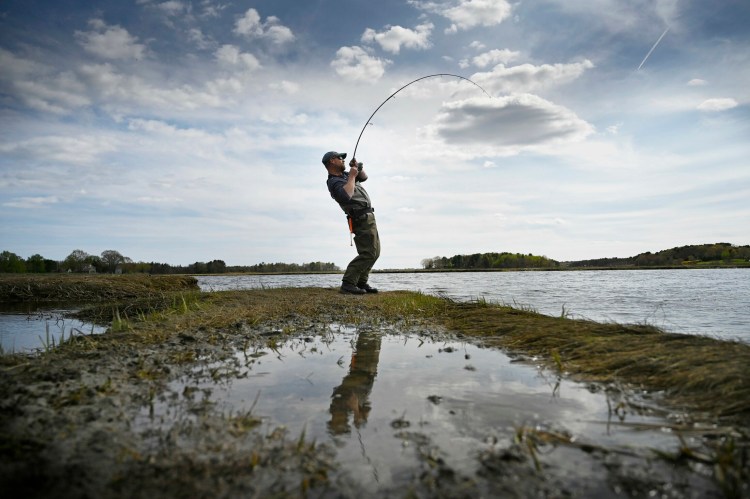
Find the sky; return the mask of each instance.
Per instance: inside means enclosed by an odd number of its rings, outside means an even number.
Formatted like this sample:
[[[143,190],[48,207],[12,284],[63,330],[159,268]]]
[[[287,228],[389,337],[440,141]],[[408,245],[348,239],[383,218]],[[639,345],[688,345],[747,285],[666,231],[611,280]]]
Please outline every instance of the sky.
[[[365,185],[375,207],[383,251],[375,269],[418,268],[426,257],[501,251],[540,254],[559,261],[628,256],[685,245],[721,242],[750,245],[750,2],[681,0],[305,0],[3,0],[0,4],[0,250],[61,260],[77,248],[95,256],[112,249],[134,260],[179,265],[222,259],[229,265],[251,265],[263,262],[333,262],[343,268],[355,256],[342,210],[329,196],[321,158],[326,151],[356,153],[370,177]],[[417,78],[438,73],[461,75],[426,78],[405,88],[367,119],[397,89]]]

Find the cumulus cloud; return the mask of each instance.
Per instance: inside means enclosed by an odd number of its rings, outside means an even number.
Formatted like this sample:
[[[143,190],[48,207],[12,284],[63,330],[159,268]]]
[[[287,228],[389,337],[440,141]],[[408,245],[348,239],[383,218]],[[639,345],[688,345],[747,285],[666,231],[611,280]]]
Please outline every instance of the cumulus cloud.
[[[205,35],[199,28],[190,28],[187,33],[188,38],[200,49],[208,49],[216,46],[216,42],[213,41],[210,37]]]
[[[161,87],[137,75],[120,72],[110,64],[83,65],[79,70],[79,74],[85,81],[92,94],[99,100],[106,103],[106,109],[113,113],[128,113],[139,112],[139,108],[150,109],[150,112],[173,112],[179,110],[192,110],[204,108],[215,108],[230,104],[232,96],[243,89],[242,82],[234,78],[217,79],[207,82],[203,88],[196,88],[190,85],[182,85],[174,87]]]
[[[738,102],[732,98],[712,98],[704,101],[699,105],[698,104],[697,109],[701,111],[712,112],[718,112],[728,110],[738,106]]]
[[[138,43],[138,38],[130,35],[128,31],[118,25],[112,26],[108,25],[99,19],[94,19],[88,22],[92,29],[86,32],[76,31],[75,36],[78,42],[86,51],[106,59],[118,60],[133,59],[140,59],[146,54],[146,49],[145,45]]]
[[[340,76],[352,81],[375,81],[381,78],[385,72],[385,68],[391,61],[369,55],[362,47],[356,46],[342,47],[336,52],[336,57],[330,64]]]
[[[269,16],[263,23],[257,10],[250,8],[242,17],[237,20],[233,31],[235,34],[249,38],[258,38],[267,40],[275,44],[279,45],[294,41],[295,37],[292,31],[287,27],[280,24],[280,19],[274,16]]]
[[[508,67],[502,64],[495,66],[492,71],[476,73],[470,78],[491,92],[503,93],[524,92],[530,92],[542,87],[567,83],[580,77],[585,71],[594,67],[593,63],[587,59],[581,62],[566,64],[546,64],[538,66],[530,64]]]
[[[235,67],[244,70],[251,71],[260,68],[261,64],[255,56],[249,53],[241,52],[239,48],[233,45],[225,44],[215,52],[215,57],[220,64],[229,67]]]
[[[418,0],[410,0],[409,3],[419,9],[445,17],[452,22],[446,33],[454,33],[460,30],[467,30],[479,26],[493,26],[499,24],[511,15],[512,7],[506,0],[461,0],[444,3]]]
[[[369,28],[365,30],[360,40],[365,43],[375,42],[379,44],[383,50],[397,55],[402,47],[414,49],[426,49],[432,47],[429,38],[434,25],[428,22],[417,26],[414,30],[397,26],[389,26],[385,31],[379,32]]]
[[[494,49],[476,56],[472,60],[473,64],[478,67],[483,68],[500,64],[506,64],[514,60],[520,56],[520,52],[508,50],[508,49]]]
[[[298,93],[300,88],[300,85],[294,82],[283,80],[282,81],[269,84],[269,88],[291,95]]]
[[[155,6],[166,15],[169,16],[176,16],[182,13],[187,10],[187,6],[182,2],[174,0],[167,0],[169,1],[161,2]]]
[[[430,126],[429,133],[449,144],[469,147],[488,153],[506,154],[563,143],[582,140],[593,132],[593,127],[570,110],[532,94],[515,94],[506,97],[489,99],[485,98],[474,98],[451,102],[444,104],[434,123]]]

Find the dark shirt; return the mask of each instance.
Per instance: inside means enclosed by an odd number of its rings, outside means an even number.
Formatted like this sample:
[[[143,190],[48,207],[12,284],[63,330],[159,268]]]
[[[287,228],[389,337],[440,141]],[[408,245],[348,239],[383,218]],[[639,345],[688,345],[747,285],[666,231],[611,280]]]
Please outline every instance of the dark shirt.
[[[332,198],[339,203],[344,212],[348,213],[353,209],[372,208],[369,196],[359,180],[355,182],[354,194],[350,197],[344,189],[349,176],[348,172],[343,172],[341,176],[328,175],[327,185]]]

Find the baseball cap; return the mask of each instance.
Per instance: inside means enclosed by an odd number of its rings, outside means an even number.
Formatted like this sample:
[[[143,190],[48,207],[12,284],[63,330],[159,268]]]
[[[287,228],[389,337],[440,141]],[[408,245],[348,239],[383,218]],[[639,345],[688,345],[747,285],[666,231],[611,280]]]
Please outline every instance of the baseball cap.
[[[347,154],[348,153],[339,153],[335,151],[330,151],[326,153],[325,153],[322,159],[322,161],[324,165],[328,163],[332,158],[336,157],[340,157],[342,160],[346,158]]]

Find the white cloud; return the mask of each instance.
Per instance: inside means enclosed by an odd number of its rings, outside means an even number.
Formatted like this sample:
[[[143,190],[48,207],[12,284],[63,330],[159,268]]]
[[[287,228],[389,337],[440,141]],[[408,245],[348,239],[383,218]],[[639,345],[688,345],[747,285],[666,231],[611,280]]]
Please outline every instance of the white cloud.
[[[406,48],[417,49],[426,49],[432,47],[429,38],[434,25],[428,22],[417,26],[415,30],[410,29],[399,26],[390,26],[384,31],[379,33],[372,29],[367,28],[361,38],[361,41],[365,43],[372,42],[377,42],[383,50],[394,54],[398,54],[402,46]]]
[[[165,15],[170,16],[176,16],[182,13],[187,10],[187,6],[182,2],[175,0],[169,0],[164,2],[163,2],[156,5],[157,9],[161,10]]]
[[[3,206],[14,208],[28,209],[32,209],[51,204],[56,204],[61,200],[56,196],[41,196],[39,197],[25,197],[17,198],[9,202],[3,203]]]
[[[617,135],[622,124],[621,123],[617,123],[606,127],[606,132],[611,135]]]
[[[255,56],[249,53],[242,53],[239,48],[233,45],[226,44],[221,47],[215,52],[215,56],[218,62],[224,66],[235,67],[244,70],[252,71],[261,67],[261,64]]]
[[[738,102],[732,98],[712,98],[704,101],[699,105],[697,107],[698,110],[710,112],[716,112],[728,110],[738,106]]]
[[[269,88],[280,91],[287,94],[292,95],[298,93],[300,88],[299,84],[285,80],[269,84]]]
[[[105,109],[113,115],[139,113],[144,109],[148,109],[150,114],[157,113],[171,113],[182,110],[191,110],[222,107],[231,104],[234,96],[243,89],[243,82],[235,78],[221,78],[205,82],[203,88],[198,88],[185,84],[168,87],[162,87],[149,81],[138,75],[122,73],[109,64],[92,64],[79,67],[79,75],[85,82],[93,99],[103,103]]]
[[[250,8],[242,17],[237,20],[233,32],[238,35],[250,38],[257,38],[266,39],[275,44],[279,45],[294,41],[295,37],[292,31],[287,27],[280,24],[280,20],[274,16],[267,17],[265,22],[262,22],[259,14],[256,9]]]
[[[86,51],[107,59],[119,60],[130,59],[141,59],[144,55],[146,51],[145,45],[138,43],[138,38],[130,35],[128,31],[119,26],[109,26],[99,19],[94,19],[88,22],[93,30],[86,32],[76,31],[75,36],[79,43]]]
[[[692,79],[686,84],[689,86],[703,86],[707,85],[708,82],[706,80],[695,78],[696,79]]]
[[[472,60],[475,66],[482,68],[493,65],[500,64],[500,63],[505,64],[514,60],[520,56],[520,52],[508,50],[508,49],[494,49],[476,56]]]
[[[454,33],[460,30],[465,30],[480,26],[493,26],[499,24],[511,15],[512,7],[510,3],[505,0],[461,0],[444,3],[430,1],[410,0],[409,3],[422,10],[443,16],[452,22],[452,26],[445,31],[449,33]]]
[[[475,40],[470,43],[469,47],[478,50],[483,50],[486,46],[485,44],[477,40]]]
[[[504,93],[521,92],[529,92],[547,86],[567,83],[580,77],[585,71],[594,67],[593,63],[587,59],[582,62],[566,64],[545,64],[538,66],[527,64],[510,67],[499,64],[490,72],[475,73],[471,78],[490,92]]]
[[[59,162],[77,165],[84,165],[95,164],[100,158],[102,154],[116,150],[116,144],[111,140],[91,134],[86,136],[41,136],[18,142],[0,145],[0,152],[14,155],[24,158],[31,159],[36,162],[47,163]]]
[[[430,134],[452,145],[466,146],[489,155],[492,152],[502,155],[516,153],[526,149],[536,149],[550,145],[578,141],[593,133],[593,127],[568,109],[531,94],[516,94],[499,98],[472,98],[444,104],[433,125],[428,129]]]
[[[207,36],[198,28],[192,28],[188,30],[188,37],[198,48],[203,49],[207,49],[216,46],[216,42],[214,42],[211,38]]]
[[[370,55],[362,48],[358,46],[353,46],[349,47],[342,47],[337,51],[335,59],[331,62],[331,66],[335,69],[338,74],[347,79],[353,81],[369,81],[374,82],[381,78],[385,72],[385,67],[392,61],[375,57]]]
[[[649,27],[656,36],[668,26],[672,29],[679,28],[679,17],[678,0],[638,0],[627,2],[619,0],[547,0],[548,3],[556,4],[556,8],[574,16],[589,19],[593,19],[595,23],[604,24],[609,31],[618,32],[637,30],[642,35]]]

